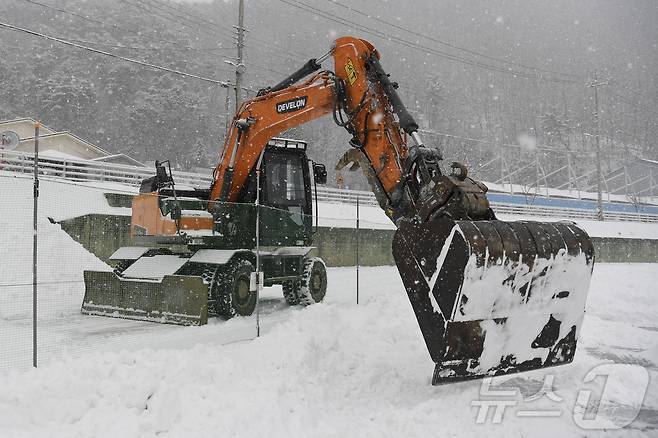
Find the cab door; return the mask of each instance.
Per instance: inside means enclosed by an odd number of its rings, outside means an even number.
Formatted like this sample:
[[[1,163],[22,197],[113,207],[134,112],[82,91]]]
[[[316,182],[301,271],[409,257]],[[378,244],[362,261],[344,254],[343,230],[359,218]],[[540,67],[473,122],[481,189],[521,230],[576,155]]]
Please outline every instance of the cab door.
[[[298,149],[270,148],[265,151],[261,184],[261,194],[263,207],[261,211],[261,224],[263,228],[262,238],[265,245],[309,245],[312,238],[312,202],[308,161],[305,153]]]

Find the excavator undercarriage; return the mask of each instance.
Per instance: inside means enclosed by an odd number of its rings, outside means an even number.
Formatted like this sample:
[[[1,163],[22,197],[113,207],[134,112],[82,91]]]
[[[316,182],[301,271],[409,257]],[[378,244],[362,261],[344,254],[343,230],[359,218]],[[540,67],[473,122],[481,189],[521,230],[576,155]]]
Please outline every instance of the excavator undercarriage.
[[[259,236],[294,236],[295,224],[303,225],[305,216],[291,204],[283,204],[287,218],[278,216],[259,230],[260,193],[280,197],[301,174],[287,174],[278,189],[265,179],[265,186],[258,186],[264,154],[272,138],[289,129],[328,114],[350,134],[349,149],[339,161],[336,168],[362,169],[382,210],[397,227],[392,246],[393,255],[435,368],[433,384],[541,368],[573,361],[583,316],[594,259],[593,245],[586,233],[572,222],[504,222],[497,219],[486,198],[487,186],[469,177],[466,166],[454,162],[449,173],[442,172],[440,150],[423,144],[418,126],[397,93],[398,84],[391,81],[379,62],[379,52],[367,41],[351,37],[337,38],[329,53],[311,61],[282,81],[259,92],[257,97],[243,103],[233,119],[211,187],[198,196],[178,193],[205,202],[198,215],[181,208],[175,189],[147,185],[133,203],[133,236],[148,234],[157,244],[139,255],[125,271],[98,275],[85,272],[86,292],[83,311],[130,317],[143,311],[130,306],[135,302],[149,307],[146,314],[174,323],[204,323],[211,307],[231,317],[230,304],[247,297],[241,314],[248,314],[253,280],[257,271],[275,269],[265,275],[264,284],[284,284],[284,297],[291,305],[322,300],[326,286],[324,263],[307,256],[311,243],[307,238],[294,239],[294,243],[274,240],[264,254],[264,270],[253,258]],[[318,71],[323,61],[331,56],[334,60],[334,71]],[[171,195],[173,208],[165,208],[157,198],[163,194]],[[255,233],[235,233],[241,224],[256,229]],[[184,239],[183,251],[163,246]],[[154,277],[147,272],[165,265],[171,268]],[[188,304],[193,309],[188,318],[179,316]],[[304,173],[306,193],[310,190],[308,173]],[[289,266],[289,271],[276,271],[275,266]],[[313,174],[322,174],[323,168],[313,168]],[[222,287],[214,288],[219,277]],[[231,240],[247,236],[246,241]],[[144,288],[134,285],[142,280]]]

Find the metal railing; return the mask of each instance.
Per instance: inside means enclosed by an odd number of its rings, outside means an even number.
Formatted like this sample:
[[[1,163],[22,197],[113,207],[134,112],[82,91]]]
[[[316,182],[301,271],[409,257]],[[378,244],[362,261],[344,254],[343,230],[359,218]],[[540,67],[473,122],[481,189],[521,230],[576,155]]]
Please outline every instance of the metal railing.
[[[39,156],[39,174],[47,176],[82,182],[93,181],[114,182],[138,187],[143,179],[154,176],[154,170],[149,167],[141,167],[94,161],[90,160],[65,159],[47,156],[47,152]],[[29,173],[33,172],[34,155],[31,153],[15,151],[0,151],[0,171],[10,171],[24,173]],[[173,171],[177,183],[196,187],[209,186],[212,178],[208,175],[187,172]]]
[[[515,204],[492,202],[492,207],[497,213],[513,215],[532,216],[549,217],[571,219],[577,219],[598,220],[596,211],[586,209],[555,207],[551,207],[532,205]],[[658,215],[643,213],[605,211],[605,220],[616,221],[649,222],[658,223]]]
[[[138,187],[143,179],[153,176],[155,172],[150,168],[84,160],[50,158],[46,155],[39,158],[40,175],[80,182],[112,182]],[[568,218],[579,219],[596,219],[596,211],[592,209],[553,207],[535,205],[492,202],[492,206],[497,212],[502,214]],[[361,205],[379,206],[372,192],[353,190],[339,189],[319,186],[317,189],[318,201],[355,204],[358,200]],[[0,171],[8,171],[22,173],[32,173],[34,156],[30,153],[14,151],[0,151]],[[188,172],[174,171],[173,176],[179,186],[209,187],[212,181],[212,176]],[[658,215],[643,213],[606,211],[606,219],[610,220],[644,222],[658,222]]]
[[[490,202],[496,213],[515,215],[550,217],[557,217],[571,219],[586,219],[597,220],[597,214],[595,209],[552,207],[528,204],[520,204],[497,202]],[[378,206],[375,196],[371,192],[349,190],[345,190],[323,187],[322,189],[318,186],[318,200],[328,202],[349,203],[354,204],[358,198],[360,204],[367,205]],[[649,222],[658,222],[658,215],[646,213],[606,211],[605,216],[607,220],[618,221]]]

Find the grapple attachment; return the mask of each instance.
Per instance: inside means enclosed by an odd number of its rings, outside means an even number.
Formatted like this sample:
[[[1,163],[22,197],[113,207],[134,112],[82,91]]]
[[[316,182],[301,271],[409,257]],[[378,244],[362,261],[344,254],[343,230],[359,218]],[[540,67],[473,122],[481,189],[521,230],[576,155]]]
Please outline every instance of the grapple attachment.
[[[495,220],[471,221],[456,221],[443,217],[421,224],[403,223],[394,235],[393,254],[431,357],[436,364],[432,384],[518,372],[567,363],[573,361],[594,262],[593,246],[588,234],[570,222],[506,222]]]

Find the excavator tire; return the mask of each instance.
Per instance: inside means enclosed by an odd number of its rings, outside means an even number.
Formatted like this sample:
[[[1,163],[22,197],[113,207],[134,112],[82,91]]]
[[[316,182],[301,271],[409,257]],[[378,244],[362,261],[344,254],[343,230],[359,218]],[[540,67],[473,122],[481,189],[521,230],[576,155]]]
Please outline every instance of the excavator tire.
[[[215,308],[217,313],[227,319],[229,319],[237,315],[246,316],[251,315],[255,309],[257,297],[256,291],[250,291],[250,274],[256,270],[250,261],[243,259],[231,262],[228,266],[218,268],[217,283],[212,286],[211,294],[216,306]]]
[[[300,287],[298,292],[299,300],[299,304],[306,306],[315,303],[321,302],[326,294],[327,282],[327,276],[325,263],[320,257],[313,257],[305,259],[302,274]]]
[[[294,306],[299,304],[299,298],[298,291],[300,287],[300,281],[301,280],[297,279],[292,281],[287,281],[282,284],[283,295],[287,304],[290,306]]]
[[[316,303],[321,302],[326,294],[327,282],[326,266],[323,260],[318,257],[311,257],[304,260],[302,271],[302,275],[297,279],[293,281],[287,281],[282,286],[284,298],[289,305],[298,305],[307,306]]]
[[[394,237],[393,254],[430,355],[435,364],[433,384],[511,373],[572,362],[584,313],[594,259],[594,252],[591,238],[572,222],[505,222],[497,220],[466,221],[440,217],[421,224],[402,222]]]

